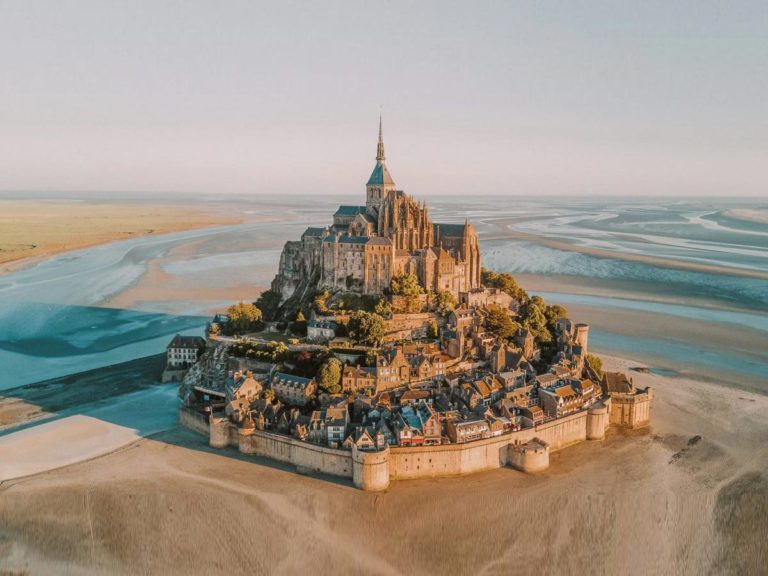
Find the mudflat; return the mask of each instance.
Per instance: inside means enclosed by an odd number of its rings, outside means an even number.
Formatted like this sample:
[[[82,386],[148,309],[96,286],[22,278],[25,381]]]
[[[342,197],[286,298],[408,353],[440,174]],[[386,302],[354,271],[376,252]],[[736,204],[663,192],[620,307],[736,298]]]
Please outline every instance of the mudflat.
[[[0,199],[0,273],[16,268],[20,260],[48,256],[66,251],[83,248],[117,240],[123,240],[150,234],[159,234],[211,226],[239,223],[240,219],[178,204],[167,203],[159,204],[144,202],[106,202],[79,200],[14,200]],[[11,267],[12,262],[18,263]]]
[[[652,429],[610,436],[603,442],[586,442],[554,454],[550,470],[535,476],[504,469],[463,477],[396,482],[383,494],[356,491],[347,481],[298,475],[294,470],[272,462],[209,448],[204,437],[177,427],[134,442],[103,456],[0,485],[0,565],[11,573],[120,574],[297,574],[444,574],[448,573],[567,574],[582,573],[621,574],[759,574],[767,564],[768,512],[768,449],[764,441],[745,443],[744,438],[768,439],[768,397],[710,383],[631,371],[632,361],[605,357],[606,368],[626,370],[639,386],[651,385],[655,392]]]

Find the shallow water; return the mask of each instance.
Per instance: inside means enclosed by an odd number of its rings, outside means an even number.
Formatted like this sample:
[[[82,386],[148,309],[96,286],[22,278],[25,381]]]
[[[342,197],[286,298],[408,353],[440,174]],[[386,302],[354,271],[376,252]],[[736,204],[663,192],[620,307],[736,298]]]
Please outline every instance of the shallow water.
[[[733,218],[726,211],[737,204],[717,201],[665,201],[638,203],[622,201],[554,201],[478,198],[469,204],[463,199],[430,200],[430,214],[435,221],[460,222],[469,217],[480,235],[486,268],[560,279],[556,293],[545,294],[548,300],[611,310],[612,314],[646,314],[693,319],[715,331],[722,327],[745,327],[766,338],[747,351],[730,351],[703,345],[697,333],[685,341],[637,336],[630,323],[618,333],[592,329],[591,340],[594,350],[659,359],[658,369],[672,368],[695,376],[732,375],[731,383],[746,377],[760,384],[768,373],[768,281],[739,275],[740,270],[768,271],[768,225]],[[283,242],[298,238],[306,226],[328,224],[338,203],[355,203],[361,197],[211,199],[231,214],[271,221],[249,221],[240,225],[129,240],[61,255],[0,278],[0,389],[7,388],[160,352],[174,333],[199,333],[210,311],[227,305],[228,296],[213,290],[241,287],[245,298],[267,286],[276,269]],[[114,309],[111,303],[145,280],[153,261],[164,276],[165,291],[131,302],[128,310]],[[729,267],[733,274],[676,269],[675,262],[698,262]],[[568,242],[574,249],[548,247],[527,235],[525,241],[514,237],[515,232]],[[624,252],[668,259],[664,266],[621,259]],[[582,246],[607,251],[599,256],[574,251]],[[739,208],[766,209],[766,205],[738,203]]]

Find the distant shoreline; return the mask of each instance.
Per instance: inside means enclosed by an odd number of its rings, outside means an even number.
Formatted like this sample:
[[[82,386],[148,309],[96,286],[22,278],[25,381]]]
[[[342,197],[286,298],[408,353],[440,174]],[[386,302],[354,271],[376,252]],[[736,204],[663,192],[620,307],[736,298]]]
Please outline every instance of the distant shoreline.
[[[211,215],[198,208],[170,204],[154,205],[128,202],[117,204],[112,203],[20,200],[0,200],[0,275],[6,274],[30,267],[46,259],[62,254],[124,240],[241,223],[243,219],[219,215]]]

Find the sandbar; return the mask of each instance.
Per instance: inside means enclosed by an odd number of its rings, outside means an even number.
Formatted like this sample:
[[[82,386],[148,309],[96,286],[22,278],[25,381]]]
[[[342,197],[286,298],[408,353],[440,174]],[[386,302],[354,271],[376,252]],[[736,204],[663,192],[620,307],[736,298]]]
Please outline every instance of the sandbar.
[[[0,273],[14,270],[51,255],[119,240],[123,240],[151,234],[160,234],[213,226],[240,223],[241,219],[216,211],[182,205],[136,202],[107,202],[72,200],[16,200],[0,199]]]

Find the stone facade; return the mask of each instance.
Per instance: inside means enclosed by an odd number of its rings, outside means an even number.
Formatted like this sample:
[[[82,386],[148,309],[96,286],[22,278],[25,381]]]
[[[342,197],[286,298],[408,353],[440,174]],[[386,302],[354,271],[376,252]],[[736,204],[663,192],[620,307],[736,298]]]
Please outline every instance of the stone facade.
[[[473,227],[467,220],[464,224],[442,224],[431,222],[426,204],[418,202],[401,190],[397,190],[385,162],[383,139],[380,125],[376,164],[366,186],[366,206],[340,206],[333,217],[333,224],[326,228],[307,228],[300,241],[288,241],[283,250],[278,274],[271,287],[286,300],[299,290],[312,286],[334,290],[352,291],[368,295],[378,295],[388,288],[393,276],[406,273],[416,274],[426,291],[447,290],[457,295],[479,289],[481,267],[479,242]]]

